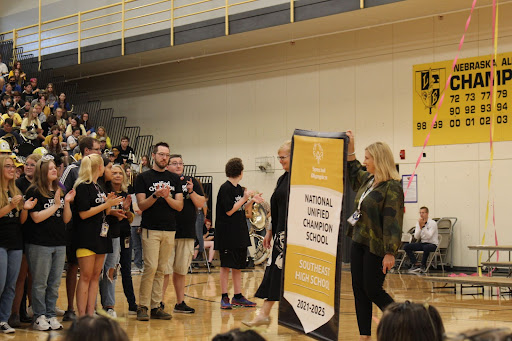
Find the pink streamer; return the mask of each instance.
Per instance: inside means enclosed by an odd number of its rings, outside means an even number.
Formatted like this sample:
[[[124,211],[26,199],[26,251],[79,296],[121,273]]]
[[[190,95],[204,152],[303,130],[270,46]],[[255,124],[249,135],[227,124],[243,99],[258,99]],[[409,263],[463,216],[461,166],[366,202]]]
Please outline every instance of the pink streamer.
[[[424,142],[422,150],[419,156],[414,170],[408,181],[407,187],[404,193],[404,197],[405,197],[410,187],[422,158],[424,152],[429,140],[434,126],[437,120],[438,114],[441,107],[444,101],[445,95],[444,91],[438,102],[437,108],[431,124],[430,129]],[[451,78],[461,50],[464,42],[465,34],[466,34],[470,24],[473,12],[476,6],[477,0],[473,0],[472,6],[466,23],[464,32],[461,38],[456,56],[452,64],[451,72],[447,79],[445,86],[445,90],[447,89],[450,83]],[[492,78],[491,83],[492,85]]]

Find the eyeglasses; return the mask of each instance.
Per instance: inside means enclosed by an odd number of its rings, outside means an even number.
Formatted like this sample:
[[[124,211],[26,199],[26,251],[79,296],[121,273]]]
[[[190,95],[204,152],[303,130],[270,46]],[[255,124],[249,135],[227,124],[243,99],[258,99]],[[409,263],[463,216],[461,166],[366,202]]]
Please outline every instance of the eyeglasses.
[[[169,158],[170,156],[170,154],[166,153],[158,152],[160,153],[156,153],[157,156],[158,154],[158,156],[163,158],[166,157],[164,158]]]
[[[170,165],[175,166],[182,166],[185,164],[182,162],[173,162],[171,163],[170,164]]]
[[[276,158],[280,161],[281,161],[289,157],[291,155],[286,155],[288,156],[279,156]]]
[[[4,165],[4,168],[9,169],[14,169],[17,167],[14,165]]]

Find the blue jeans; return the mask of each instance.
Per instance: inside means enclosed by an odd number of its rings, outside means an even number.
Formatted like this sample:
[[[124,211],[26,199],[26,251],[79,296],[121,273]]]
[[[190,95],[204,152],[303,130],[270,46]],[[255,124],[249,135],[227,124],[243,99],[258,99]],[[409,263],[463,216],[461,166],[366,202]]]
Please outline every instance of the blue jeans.
[[[22,250],[8,250],[4,248],[0,248],[0,322],[7,322],[10,316],[13,302],[15,295],[15,288],[20,269],[22,257]]]
[[[49,318],[56,317],[55,309],[58,296],[58,292],[60,284],[66,256],[66,246],[57,246],[51,247],[29,244],[26,254],[29,267],[33,282],[32,287],[32,305],[35,319],[39,316],[44,315]]]
[[[125,238],[120,238],[120,250],[121,248],[120,257],[120,262],[121,268],[120,268],[122,279],[123,290],[130,308],[136,308],[136,299],[134,293],[131,271],[131,260],[132,250],[131,239],[128,248],[125,247]]]
[[[130,241],[132,248],[134,252],[134,264],[135,264],[137,268],[142,269],[143,265],[143,256],[142,243],[140,234],[137,233],[137,229],[141,227],[139,226],[132,226],[131,229],[131,241]]]
[[[421,264],[424,268],[425,267],[429,256],[431,252],[433,252],[437,249],[437,245],[429,243],[409,243],[411,244],[406,244],[404,247],[404,251],[406,252],[408,256],[411,261],[411,265],[415,265],[417,261],[414,251],[423,251],[423,254]]]
[[[117,276],[117,267],[119,263],[120,255],[120,237],[116,238],[112,238],[113,252],[106,255],[102,275],[100,278],[99,286],[101,299],[101,303],[103,307],[113,307],[115,304],[115,287]],[[111,280],[109,277],[109,269],[114,269],[113,276]]]
[[[203,230],[203,226],[205,221],[205,217],[202,209],[197,211],[196,224],[195,223],[196,231],[196,236],[199,243],[199,253],[202,253],[204,250]]]

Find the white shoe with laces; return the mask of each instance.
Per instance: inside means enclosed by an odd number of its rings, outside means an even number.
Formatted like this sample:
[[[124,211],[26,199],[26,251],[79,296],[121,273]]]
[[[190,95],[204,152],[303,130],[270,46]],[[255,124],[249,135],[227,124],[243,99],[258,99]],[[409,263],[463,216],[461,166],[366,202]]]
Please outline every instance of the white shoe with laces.
[[[46,318],[45,315],[40,315],[33,324],[33,329],[41,331],[46,331],[51,330],[51,327]]]
[[[109,308],[108,308],[106,312],[112,317],[115,318],[117,318],[117,313],[113,310],[115,309]]]
[[[62,324],[58,321],[56,317],[52,317],[46,321],[49,323],[51,330],[59,330],[63,329],[63,328]]]
[[[3,333],[7,334],[8,333],[14,333],[15,331],[15,329],[10,326],[7,322],[0,322],[0,332]]]
[[[55,312],[57,316],[64,316],[65,312],[65,311],[57,307],[55,307]]]

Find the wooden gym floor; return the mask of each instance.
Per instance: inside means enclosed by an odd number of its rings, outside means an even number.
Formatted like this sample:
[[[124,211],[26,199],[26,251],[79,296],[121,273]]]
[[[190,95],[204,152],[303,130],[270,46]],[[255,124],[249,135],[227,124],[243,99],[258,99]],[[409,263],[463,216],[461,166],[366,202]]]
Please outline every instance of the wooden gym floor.
[[[128,334],[131,340],[210,340],[214,335],[242,326],[241,321],[252,317],[258,308],[241,308],[225,311],[220,309],[219,268],[213,269],[210,275],[202,267],[199,271],[186,277],[186,303],[197,310],[192,315],[174,314],[171,321],[153,320],[149,322],[138,322],[134,316],[128,316],[128,306],[124,296],[120,279],[117,281],[116,294],[116,309],[122,326]],[[476,327],[512,327],[512,300],[507,296],[489,298],[487,287],[485,297],[455,294],[449,290],[438,290],[432,294],[430,284],[422,280],[422,276],[406,274],[388,274],[385,283],[385,288],[396,301],[410,300],[417,302],[428,302],[439,310],[444,322],[447,332],[455,332]],[[350,277],[349,267],[345,267],[342,276],[340,326],[339,340],[358,340],[358,335]],[[309,338],[297,332],[277,324],[277,303],[271,314],[273,319],[268,329],[259,330],[267,340],[305,340]],[[243,272],[243,288],[245,296],[252,298],[263,276],[263,268],[257,266],[256,269]],[[17,329],[15,334],[1,335],[0,340],[19,340],[42,341],[47,339],[48,332],[33,331],[26,323],[22,329]],[[62,309],[66,308],[65,281],[63,277],[59,291],[58,307]],[[165,301],[167,311],[172,311],[175,301],[174,289],[170,285]],[[141,276],[134,274],[133,280],[137,298]],[[55,340],[69,328],[71,322],[64,322],[64,331],[54,332]],[[380,318],[381,312],[374,305],[374,315]],[[255,299],[259,306],[263,300]],[[377,329],[373,324],[373,336]]]

